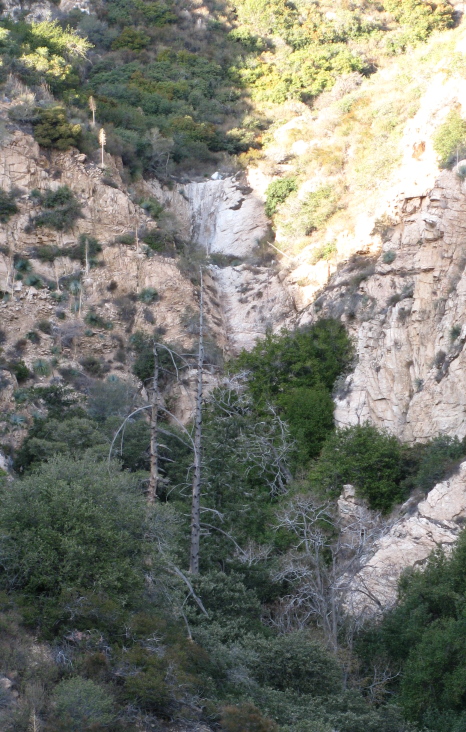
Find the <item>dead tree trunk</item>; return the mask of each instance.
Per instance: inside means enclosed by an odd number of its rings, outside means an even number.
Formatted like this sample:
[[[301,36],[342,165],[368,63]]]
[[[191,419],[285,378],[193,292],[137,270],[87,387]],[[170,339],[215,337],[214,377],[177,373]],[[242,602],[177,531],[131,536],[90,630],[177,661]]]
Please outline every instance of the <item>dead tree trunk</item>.
[[[199,342],[197,372],[197,390],[195,416],[194,457],[194,470],[192,496],[191,525],[190,566],[190,572],[193,574],[199,574],[200,528],[200,508],[201,486],[201,456],[202,434],[202,416],[203,376],[204,353],[203,334],[203,286],[202,269],[200,276],[200,306],[199,329]]]
[[[154,341],[153,351],[154,359],[154,368],[151,393],[150,441],[150,476],[147,497],[148,503],[152,504],[156,502],[159,478],[158,461],[158,423],[159,401],[159,361],[158,356],[157,345]]]

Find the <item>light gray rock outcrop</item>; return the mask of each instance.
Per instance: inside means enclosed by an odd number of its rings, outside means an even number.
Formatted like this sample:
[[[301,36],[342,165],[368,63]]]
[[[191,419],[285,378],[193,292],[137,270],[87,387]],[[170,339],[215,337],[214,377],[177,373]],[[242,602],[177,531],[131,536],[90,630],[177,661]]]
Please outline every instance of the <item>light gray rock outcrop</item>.
[[[455,172],[446,171],[440,174],[434,187],[427,195],[399,200],[385,228],[383,250],[379,258],[354,258],[335,275],[314,308],[314,318],[324,314],[342,317],[355,339],[357,363],[336,399],[336,422],[342,426],[368,421],[395,434],[406,442],[423,441],[441,433],[462,437],[466,435],[466,288],[466,185]]]
[[[397,584],[403,570],[410,566],[423,566],[433,550],[441,548],[448,552],[455,542],[466,518],[466,462],[463,461],[457,473],[449,479],[437,484],[415,508],[408,502],[401,510],[402,516],[389,527],[384,535],[378,542],[372,555],[354,581],[351,592],[351,599],[354,610],[371,615],[394,604],[397,594]]]

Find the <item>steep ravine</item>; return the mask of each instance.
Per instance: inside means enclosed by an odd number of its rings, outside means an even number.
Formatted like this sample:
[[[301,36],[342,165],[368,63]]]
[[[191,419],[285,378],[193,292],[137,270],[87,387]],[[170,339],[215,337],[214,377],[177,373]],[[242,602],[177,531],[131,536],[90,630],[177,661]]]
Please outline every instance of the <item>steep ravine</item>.
[[[183,239],[219,258],[206,275],[207,323],[216,343],[227,356],[249,347],[267,331],[304,324],[326,315],[343,319],[355,339],[357,355],[355,366],[335,395],[337,423],[342,426],[368,420],[410,442],[429,439],[439,433],[466,436],[466,383],[463,345],[466,339],[466,183],[453,171],[444,171],[415,195],[398,191],[388,207],[389,215],[381,229],[382,251],[376,254],[372,235],[355,255],[352,248],[333,276],[326,261],[311,266],[331,279],[311,305],[306,305],[308,279],[298,280],[299,260],[286,267],[281,258],[266,265],[255,264],[254,251],[267,231],[262,192],[255,188],[247,174],[163,187],[156,181],[144,183],[145,192],[159,199],[173,218]],[[43,154],[30,135],[13,130],[0,152],[0,185],[6,189],[20,188],[19,211],[1,231],[0,289],[13,295],[1,305],[1,326],[7,338],[1,348],[8,358],[18,354],[18,343],[42,319],[51,320],[52,334],[41,334],[40,344],[27,343],[20,355],[31,369],[39,358],[51,361],[53,379],[60,379],[59,368],[80,368],[80,360],[89,353],[99,359],[109,374],[126,375],[129,368],[115,357],[123,342],[133,331],[164,327],[164,338],[190,345],[193,339],[188,326],[199,308],[194,285],[173,259],[157,254],[148,258],[137,245],[118,244],[117,237],[137,228],[157,226],[130,198],[114,161],[108,155],[106,174],[78,152]],[[433,548],[453,544],[466,513],[464,470],[432,491],[419,506],[410,502],[394,516],[361,578],[383,605],[392,601],[400,571],[413,561],[422,563]],[[80,298],[59,304],[48,289],[37,289],[14,278],[13,255],[29,257],[35,273],[44,279],[58,282],[83,270],[80,264],[60,255],[52,263],[39,260],[34,252],[38,246],[68,247],[81,233],[94,235],[102,245],[101,265],[84,273]],[[82,204],[82,216],[69,234],[43,229],[24,231],[35,210],[28,193],[35,188],[45,190],[67,184]],[[11,414],[22,417],[21,406],[12,412],[12,395],[17,386],[13,378],[0,394],[5,415],[2,425],[4,439],[16,445],[23,432],[10,421]],[[179,416],[188,420],[193,401],[188,379],[174,397]],[[86,327],[82,318],[90,308],[114,325],[112,330]],[[158,302],[143,304],[137,295],[148,286],[158,291]],[[54,364],[50,351],[58,337],[60,344],[59,362]],[[38,377],[41,384],[51,377]]]

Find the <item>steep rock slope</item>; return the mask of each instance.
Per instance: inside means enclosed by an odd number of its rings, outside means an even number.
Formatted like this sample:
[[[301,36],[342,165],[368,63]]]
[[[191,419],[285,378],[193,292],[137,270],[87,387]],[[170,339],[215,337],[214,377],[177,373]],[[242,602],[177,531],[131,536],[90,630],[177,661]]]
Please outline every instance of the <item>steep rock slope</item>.
[[[397,583],[402,572],[408,566],[422,566],[432,551],[442,546],[448,553],[463,527],[466,516],[466,463],[463,462],[456,475],[438,484],[416,505],[415,501],[408,501],[401,509],[401,518],[388,525],[385,533],[376,543],[374,552],[356,578],[352,588],[352,600],[354,609],[365,614],[370,614],[380,609],[390,607],[396,599]],[[354,509],[351,498],[342,503]]]
[[[405,441],[425,440],[440,432],[461,437],[466,434],[466,419],[464,395],[464,344],[465,288],[464,269],[466,265],[466,193],[464,183],[456,173],[444,171],[427,195],[399,199],[382,255],[376,259],[356,258],[340,270],[317,302],[324,312],[343,317],[356,337],[358,359],[354,372],[347,377],[342,394],[336,396],[336,420],[341,426],[367,421],[388,429]]]
[[[264,192],[256,187],[247,174],[223,177],[218,174],[208,181],[194,181],[184,184],[178,183],[171,189],[162,186],[155,180],[147,182],[144,187],[165,206],[167,212],[175,218],[181,236],[210,255],[219,255],[224,261],[221,266],[211,265],[210,272],[216,287],[225,330],[225,338],[230,354],[238,353],[242,348],[251,348],[259,337],[263,336],[268,328],[275,331],[286,325],[293,325],[296,317],[295,303],[289,289],[283,282],[283,274],[273,260],[267,266],[253,263],[255,251],[268,232],[268,221],[264,211]],[[232,260],[232,265],[224,264]]]
[[[196,285],[180,270],[175,259],[145,252],[142,245],[118,242],[119,235],[129,235],[137,229],[149,230],[157,225],[129,197],[113,160],[108,155],[104,172],[76,151],[44,154],[30,135],[17,131],[12,133],[0,150],[0,186],[6,190],[16,189],[18,211],[0,230],[0,287],[3,297],[0,307],[0,326],[2,334],[2,359],[7,362],[21,360],[35,376],[37,383],[60,382],[64,371],[82,372],[87,359],[91,357],[99,372],[131,379],[131,359],[127,347],[129,335],[137,331],[151,332],[158,326],[167,341],[191,349],[194,337],[190,322],[196,320],[199,306]],[[42,193],[68,185],[81,207],[81,214],[70,231],[56,231],[46,227],[35,228],[31,223],[38,212],[37,201],[30,193],[35,189]],[[22,435],[20,427],[29,416],[12,398],[18,385],[13,373],[9,373],[0,391],[2,442],[17,444]],[[206,323],[208,332],[220,350],[225,347],[224,327],[215,284],[206,272],[205,283]],[[82,234],[96,237],[102,248],[95,266],[87,268],[84,263],[69,257],[64,250],[74,247]],[[189,419],[192,408],[191,374],[187,374],[172,396],[174,410],[183,421]],[[28,275],[20,277],[18,262],[26,263]],[[53,260],[43,256],[43,251],[54,251]],[[155,293],[155,297],[143,298],[143,292]],[[39,284],[31,284],[31,274],[37,278]],[[49,324],[45,330],[37,326],[42,322]]]

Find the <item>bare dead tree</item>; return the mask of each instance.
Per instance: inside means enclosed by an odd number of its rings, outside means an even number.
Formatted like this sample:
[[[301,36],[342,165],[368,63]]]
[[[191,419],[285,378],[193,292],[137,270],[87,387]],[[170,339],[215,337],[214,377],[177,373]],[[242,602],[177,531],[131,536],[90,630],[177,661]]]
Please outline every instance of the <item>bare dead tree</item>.
[[[284,623],[288,626],[303,627],[312,619],[321,628],[328,644],[333,651],[337,650],[341,630],[359,621],[349,613],[347,599],[354,585],[354,580],[377,541],[386,530],[386,526],[379,516],[368,511],[360,512],[351,522],[344,522],[329,502],[316,500],[313,495],[297,495],[278,514],[277,528],[285,528],[296,536],[294,548],[285,556],[275,578],[290,582],[293,589],[283,600],[280,611],[272,622]]]
[[[199,571],[200,531],[201,531],[200,522],[201,476],[201,472],[202,424],[203,375],[204,359],[204,344],[203,339],[204,333],[203,290],[203,276],[201,268],[200,273],[200,303],[199,326],[199,339],[197,369],[197,389],[195,415],[195,428],[194,443],[195,447],[194,456],[194,471],[192,492],[191,523],[190,564],[190,572],[197,575]]]
[[[109,462],[113,454],[116,441],[121,434],[121,451],[123,446],[124,432],[127,423],[137,414],[146,410],[150,410],[150,471],[147,495],[148,504],[152,504],[157,500],[160,481],[159,460],[159,451],[160,445],[159,434],[173,436],[180,440],[186,445],[191,448],[196,456],[196,446],[189,432],[173,413],[162,405],[159,381],[161,369],[159,355],[159,349],[164,349],[172,359],[177,379],[179,375],[179,368],[176,363],[176,358],[180,358],[179,354],[175,354],[169,347],[154,340],[153,345],[154,367],[151,379],[150,398],[150,403],[142,406],[131,412],[123,421],[114,435],[109,452]],[[174,421],[187,438],[188,442],[184,442],[178,435],[165,429],[160,426],[159,417],[160,412],[164,413]],[[187,361],[182,357],[185,365],[189,365]]]
[[[231,446],[238,464],[245,466],[245,476],[254,469],[267,485],[271,496],[281,495],[286,493],[292,480],[292,476],[289,466],[290,455],[294,446],[287,423],[282,420],[276,408],[272,405],[267,405],[268,419],[246,420],[237,439]],[[253,414],[253,406],[251,398],[245,387],[246,373],[242,373],[224,378],[220,389],[210,394],[210,401],[218,413],[218,419],[227,421],[236,416],[245,417]]]
[[[154,370],[152,379],[151,398],[150,433],[150,475],[148,489],[147,499],[149,503],[154,503],[156,499],[159,480],[158,459],[158,417],[160,406],[159,379],[159,360],[158,355],[157,344],[154,340],[153,348],[154,364]]]
[[[289,455],[293,445],[290,435],[288,425],[281,418],[273,405],[268,405],[267,410],[272,417],[271,421],[262,420],[255,423],[253,430],[246,434],[242,434],[238,444],[239,450],[247,454],[248,461],[247,474],[255,468],[265,478],[272,496],[285,494],[292,479],[292,475],[288,465]]]

